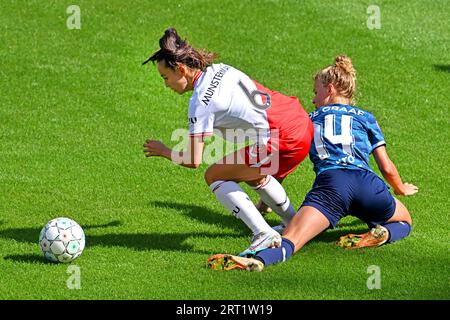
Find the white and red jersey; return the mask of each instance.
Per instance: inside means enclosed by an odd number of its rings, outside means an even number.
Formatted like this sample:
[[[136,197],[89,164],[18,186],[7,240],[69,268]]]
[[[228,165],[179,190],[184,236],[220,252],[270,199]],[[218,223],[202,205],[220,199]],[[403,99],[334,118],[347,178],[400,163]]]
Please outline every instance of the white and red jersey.
[[[226,64],[213,64],[203,72],[198,74],[194,81],[194,91],[190,100],[188,116],[189,126],[189,135],[194,136],[205,136],[212,135],[214,128],[223,131],[227,129],[242,129],[247,133],[251,133],[253,128],[258,133],[258,137],[249,137],[254,142],[266,144],[271,136],[271,130],[278,129],[280,137],[288,135],[302,136],[307,127],[309,120],[308,114],[304,111],[297,98],[285,96],[277,92],[265,88],[251,79],[244,73]]]

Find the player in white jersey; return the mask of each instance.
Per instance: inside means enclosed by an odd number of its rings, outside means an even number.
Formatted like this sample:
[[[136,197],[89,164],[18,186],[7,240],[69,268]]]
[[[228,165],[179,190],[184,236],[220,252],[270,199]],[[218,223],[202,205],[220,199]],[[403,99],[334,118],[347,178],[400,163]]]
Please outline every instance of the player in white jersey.
[[[146,157],[162,156],[180,165],[190,168],[197,168],[202,162],[204,146],[204,138],[218,132],[226,139],[247,143],[247,146],[225,157],[208,168],[205,174],[205,180],[220,202],[251,229],[253,236],[252,244],[242,255],[253,254],[268,247],[280,245],[281,235],[270,227],[238,183],[245,182],[256,190],[262,200],[272,208],[283,220],[283,225],[287,225],[296,212],[280,183],[287,175],[293,171],[308,154],[313,134],[312,123],[296,97],[289,97],[268,89],[251,79],[244,73],[226,64],[213,64],[215,54],[193,48],[184,40],[180,38],[175,29],[169,27],[160,41],[160,49],[144,62],[156,62],[158,70],[166,85],[179,94],[193,91],[188,110],[189,140],[186,152],[175,152],[161,142],[149,139],[143,146]]]

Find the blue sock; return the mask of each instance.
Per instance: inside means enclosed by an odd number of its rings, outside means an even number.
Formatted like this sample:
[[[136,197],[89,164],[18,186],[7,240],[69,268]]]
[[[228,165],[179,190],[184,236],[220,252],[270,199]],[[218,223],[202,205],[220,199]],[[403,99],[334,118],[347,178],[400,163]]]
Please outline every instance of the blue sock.
[[[408,236],[411,230],[411,226],[407,222],[401,221],[399,222],[394,222],[381,225],[387,229],[388,229],[390,237],[389,238],[387,242],[388,243],[400,240]]]
[[[283,262],[293,255],[295,246],[291,241],[285,238],[282,238],[282,242],[281,247],[277,248],[271,248],[263,250],[258,253],[253,257],[263,262],[265,266],[278,263]]]

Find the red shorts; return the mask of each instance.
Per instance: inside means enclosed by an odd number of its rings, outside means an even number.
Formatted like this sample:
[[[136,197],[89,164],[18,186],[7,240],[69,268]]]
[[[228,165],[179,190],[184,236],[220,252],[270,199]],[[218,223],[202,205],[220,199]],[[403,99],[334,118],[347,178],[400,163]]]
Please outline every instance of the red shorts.
[[[279,92],[268,89],[255,81],[255,84],[258,90],[271,96],[271,106],[266,111],[270,129],[270,138],[267,145],[255,146],[249,146],[244,149],[245,153],[245,163],[251,167],[259,167],[261,175],[271,175],[278,179],[283,179],[294,170],[304,159],[308,155],[313,137],[314,131],[313,125],[309,117],[295,96],[285,96]]]
[[[245,154],[245,162],[247,166],[260,168],[261,175],[270,175],[278,179],[283,179],[289,174],[305,159],[309,152],[314,132],[312,123],[308,120],[306,127],[291,134],[284,131],[280,138],[276,132],[271,132],[271,137],[266,145],[261,145],[253,144],[244,148]]]

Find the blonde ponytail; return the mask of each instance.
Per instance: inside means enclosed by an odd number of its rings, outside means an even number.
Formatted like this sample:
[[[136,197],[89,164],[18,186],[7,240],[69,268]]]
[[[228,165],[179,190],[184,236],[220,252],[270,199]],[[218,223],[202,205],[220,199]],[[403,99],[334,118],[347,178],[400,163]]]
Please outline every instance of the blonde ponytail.
[[[315,79],[319,79],[324,86],[327,86],[330,82],[334,85],[340,95],[350,100],[350,103],[353,103],[354,97],[356,93],[356,71],[353,66],[351,59],[345,55],[340,55],[335,58],[335,63],[321,70],[316,74]]]

